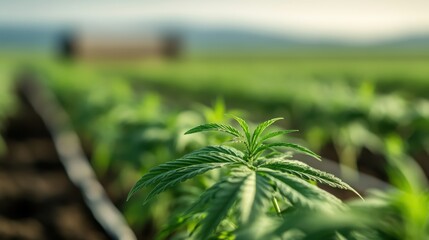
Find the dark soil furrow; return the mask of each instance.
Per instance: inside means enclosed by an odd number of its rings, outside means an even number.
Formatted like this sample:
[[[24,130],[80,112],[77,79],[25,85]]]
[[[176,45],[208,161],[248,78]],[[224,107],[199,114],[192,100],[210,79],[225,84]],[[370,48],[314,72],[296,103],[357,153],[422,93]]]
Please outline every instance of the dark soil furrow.
[[[7,150],[5,154],[0,157],[0,239],[87,239],[95,240],[100,239],[108,239],[107,235],[94,219],[85,205],[78,189],[71,184],[59,160],[49,133],[41,120],[26,102],[22,99],[20,111],[6,121],[1,133],[6,142]]]

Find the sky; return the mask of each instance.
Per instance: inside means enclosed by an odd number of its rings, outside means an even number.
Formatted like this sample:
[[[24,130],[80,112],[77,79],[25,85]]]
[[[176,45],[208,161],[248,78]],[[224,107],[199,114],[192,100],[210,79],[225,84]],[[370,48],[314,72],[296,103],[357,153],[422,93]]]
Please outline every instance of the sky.
[[[50,25],[59,26],[63,25],[86,26],[90,25],[125,26],[136,23],[153,22],[176,23],[187,24],[207,28],[238,28],[255,31],[260,31],[280,35],[292,35],[310,38],[340,39],[359,42],[376,41],[410,35],[429,34],[429,1],[421,0],[362,0],[358,1],[342,0],[222,0],[210,1],[204,0],[110,1],[103,1],[99,0],[87,1],[80,0],[68,1],[41,0],[37,1],[25,0],[16,0],[12,1],[0,0],[0,25]]]

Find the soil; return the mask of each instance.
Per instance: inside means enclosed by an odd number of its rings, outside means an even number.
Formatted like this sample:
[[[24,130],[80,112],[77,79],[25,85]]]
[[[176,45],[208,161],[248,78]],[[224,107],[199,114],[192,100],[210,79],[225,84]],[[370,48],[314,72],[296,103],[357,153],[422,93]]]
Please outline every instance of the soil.
[[[85,205],[78,189],[71,184],[59,160],[49,133],[41,120],[28,104],[23,101],[19,112],[7,120],[1,133],[6,143],[7,149],[6,153],[0,155],[0,239],[71,239],[76,240],[83,239],[100,240],[109,238],[92,216],[90,211]]]

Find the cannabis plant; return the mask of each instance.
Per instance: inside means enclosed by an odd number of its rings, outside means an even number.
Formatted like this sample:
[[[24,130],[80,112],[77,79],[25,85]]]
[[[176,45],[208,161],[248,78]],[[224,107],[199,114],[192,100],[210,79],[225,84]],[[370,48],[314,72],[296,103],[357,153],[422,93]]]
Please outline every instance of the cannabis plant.
[[[160,165],[152,169],[139,180],[130,191],[128,198],[144,187],[153,186],[153,188],[148,194],[145,202],[152,200],[158,194],[184,181],[211,170],[221,168],[227,170],[223,178],[201,194],[198,200],[184,213],[188,216],[198,214],[202,219],[193,231],[193,236],[199,239],[210,238],[224,219],[228,218],[236,226],[247,226],[260,216],[269,214],[281,216],[283,211],[295,208],[313,209],[317,208],[340,207],[342,202],[332,195],[316,186],[316,182],[327,184],[333,187],[354,191],[350,186],[331,174],[315,169],[304,163],[296,160],[292,160],[290,152],[279,152],[278,148],[287,148],[313,157],[320,160],[320,156],[308,149],[297,144],[271,141],[275,137],[297,131],[295,130],[283,130],[264,133],[269,126],[283,118],[275,118],[259,124],[252,133],[247,123],[243,119],[233,116],[241,129],[225,124],[210,123],[198,126],[189,130],[184,134],[190,134],[209,131],[217,131],[230,135],[235,147],[225,145],[207,146],[186,155],[180,158]]]

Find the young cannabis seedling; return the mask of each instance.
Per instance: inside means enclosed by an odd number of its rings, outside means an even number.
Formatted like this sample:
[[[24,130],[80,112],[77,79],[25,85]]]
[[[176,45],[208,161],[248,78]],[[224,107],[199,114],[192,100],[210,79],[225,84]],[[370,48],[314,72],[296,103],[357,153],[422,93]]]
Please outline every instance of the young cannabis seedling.
[[[189,130],[184,134],[190,134],[208,131],[217,131],[232,135],[233,141],[239,143],[243,146],[242,150],[232,147],[223,145],[215,146],[208,146],[188,154],[178,159],[164,163],[152,169],[140,179],[130,191],[128,199],[143,187],[154,186],[153,190],[147,195],[145,202],[149,201],[158,194],[174,186],[179,183],[211,170],[219,168],[225,168],[230,171],[221,180],[205,191],[187,212],[188,215],[203,212],[205,216],[198,226],[195,233],[198,239],[207,238],[213,233],[221,222],[229,213],[233,213],[239,226],[248,224],[259,215],[267,213],[271,203],[276,212],[280,215],[282,210],[278,201],[283,200],[293,207],[314,208],[341,204],[340,200],[316,186],[312,182],[319,182],[335,187],[350,190],[356,193],[349,185],[332,175],[313,168],[302,162],[289,159],[291,154],[278,152],[275,148],[284,147],[312,156],[320,161],[319,156],[308,149],[297,144],[280,142],[267,142],[277,136],[293,132],[296,130],[288,130],[276,131],[263,134],[268,127],[282,118],[276,118],[260,123],[252,133],[247,123],[242,118],[234,117],[240,126],[241,130],[229,125],[212,123],[198,126]]]

